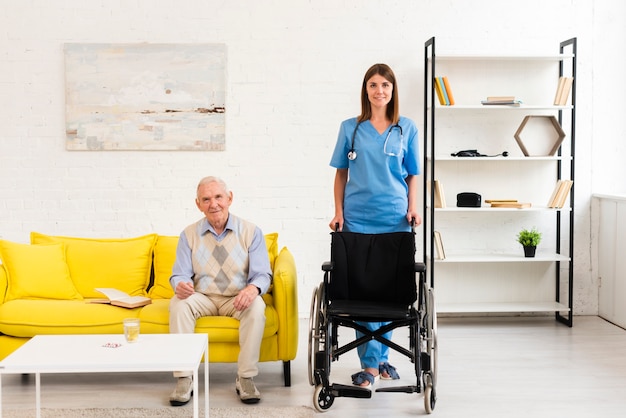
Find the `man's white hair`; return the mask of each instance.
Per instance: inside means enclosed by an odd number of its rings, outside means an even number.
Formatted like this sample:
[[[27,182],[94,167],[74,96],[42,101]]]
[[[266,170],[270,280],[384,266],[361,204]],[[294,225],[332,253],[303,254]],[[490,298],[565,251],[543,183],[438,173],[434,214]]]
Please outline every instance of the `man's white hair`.
[[[229,195],[230,191],[225,181],[218,177],[214,176],[209,176],[202,178],[199,182],[197,187],[197,191],[199,190],[202,185],[208,184],[214,182],[216,182],[221,185],[225,192]]]

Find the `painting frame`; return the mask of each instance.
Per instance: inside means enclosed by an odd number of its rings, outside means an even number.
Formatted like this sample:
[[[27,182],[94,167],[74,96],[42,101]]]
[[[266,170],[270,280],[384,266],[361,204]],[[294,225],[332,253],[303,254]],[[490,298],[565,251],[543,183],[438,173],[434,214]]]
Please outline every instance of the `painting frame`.
[[[225,151],[226,87],[226,73],[227,53],[225,44],[215,43],[180,44],[145,43],[69,43],[64,45],[65,65],[65,99],[66,149],[73,151]]]

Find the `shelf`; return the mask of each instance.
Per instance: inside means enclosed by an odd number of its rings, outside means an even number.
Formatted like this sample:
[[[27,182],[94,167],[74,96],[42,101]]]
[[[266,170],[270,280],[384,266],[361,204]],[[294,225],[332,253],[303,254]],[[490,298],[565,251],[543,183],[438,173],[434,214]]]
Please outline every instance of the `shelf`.
[[[561,254],[545,254],[539,253],[534,257],[524,257],[520,246],[520,254],[449,254],[446,251],[446,258],[442,260],[440,259],[434,259],[435,263],[443,263],[447,264],[458,263],[527,263],[550,262],[557,262],[555,261],[565,262],[569,262],[569,257]]]
[[[544,206],[532,206],[529,208],[502,208],[504,207],[493,208],[489,206],[482,206],[478,208],[461,207],[457,207],[435,208],[435,212],[488,212],[492,213],[503,212],[547,212],[568,211],[572,209],[568,207],[560,208],[551,208]]]
[[[439,303],[437,306],[437,313],[511,313],[534,312],[569,312],[570,310],[567,306],[557,302],[508,302],[482,303],[479,302],[475,303]]]
[[[522,55],[487,55],[489,54],[481,55],[455,55],[452,54],[448,55],[438,55],[434,58],[438,61],[560,61],[574,58],[574,54],[559,54],[537,55],[530,55],[526,56]]]
[[[573,158],[570,156],[523,156],[510,156],[504,157],[500,156],[496,157],[454,157],[449,155],[447,156],[435,157],[437,162],[445,162],[449,161],[456,162],[496,161],[500,162],[505,161],[559,161],[570,160]],[[430,157],[427,157],[428,161],[432,161]]]
[[[500,110],[509,110],[514,111],[533,110],[557,111],[562,110],[571,110],[573,106],[569,105],[558,106],[554,105],[528,105],[522,104],[518,106],[504,105],[493,105],[471,104],[457,104],[449,106],[437,105],[435,109],[449,111],[458,110],[476,110],[478,109],[487,111]]]

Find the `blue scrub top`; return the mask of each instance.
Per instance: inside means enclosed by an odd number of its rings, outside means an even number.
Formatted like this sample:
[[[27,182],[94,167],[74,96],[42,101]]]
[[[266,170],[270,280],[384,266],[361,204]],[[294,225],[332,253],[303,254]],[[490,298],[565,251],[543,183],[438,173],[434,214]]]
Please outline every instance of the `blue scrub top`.
[[[399,125],[402,129],[402,137],[398,126],[392,125],[380,135],[369,120],[361,123],[358,128],[354,142],[354,150],[357,154],[357,159],[349,160],[347,154],[351,151],[352,136],[357,123],[356,117],[346,120],[341,123],[337,142],[330,163],[332,167],[339,169],[348,168],[348,181],[346,185],[344,197],[344,231],[363,233],[380,233],[404,231],[410,231],[410,226],[406,218],[408,207],[408,187],[405,180],[406,176],[420,174],[419,151],[417,129],[413,121],[400,116]],[[385,148],[385,141],[389,133],[389,137]]]

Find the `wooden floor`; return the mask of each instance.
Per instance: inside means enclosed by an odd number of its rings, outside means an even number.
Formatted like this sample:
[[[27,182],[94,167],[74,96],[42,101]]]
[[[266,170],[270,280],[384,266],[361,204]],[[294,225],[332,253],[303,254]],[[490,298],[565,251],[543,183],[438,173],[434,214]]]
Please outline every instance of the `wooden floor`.
[[[438,332],[439,350],[438,401],[432,417],[447,418],[531,417],[535,418],[622,417],[626,414],[626,331],[597,317],[574,317],[574,327],[569,328],[549,318],[440,318]],[[53,408],[108,407],[160,407],[168,405],[167,397],[175,382],[169,373],[146,374],[48,375],[42,377],[42,406]],[[261,365],[261,373],[255,380],[263,396],[262,406],[312,406],[314,388],[308,384],[308,321],[302,320],[300,324],[300,347],[297,360],[292,364],[292,387],[282,387],[282,367],[280,363],[265,363]],[[396,417],[425,415],[422,396],[418,394],[388,393],[374,393],[371,399],[336,398],[332,407],[322,417]],[[210,364],[210,401],[212,407],[242,406],[234,391],[235,364]],[[21,376],[7,375],[2,377],[3,408],[32,408],[34,404],[34,378],[25,379]],[[358,370],[357,354],[350,352],[332,364],[331,382],[349,384],[351,374]],[[399,370],[402,384],[414,384],[413,366],[399,354],[392,352],[391,361]],[[400,344],[407,338],[403,331],[396,331],[393,339]],[[339,339],[352,339],[352,330],[344,330]],[[398,383],[394,382],[377,382],[376,387]]]

